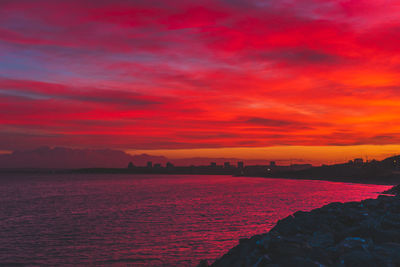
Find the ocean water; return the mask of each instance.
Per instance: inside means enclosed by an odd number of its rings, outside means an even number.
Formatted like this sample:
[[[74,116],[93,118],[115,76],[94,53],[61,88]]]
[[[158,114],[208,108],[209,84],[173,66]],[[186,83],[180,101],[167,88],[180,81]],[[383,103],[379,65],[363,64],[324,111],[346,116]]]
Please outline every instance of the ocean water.
[[[266,232],[280,219],[298,210],[310,210],[335,201],[355,201],[367,198],[374,198],[382,191],[391,186],[370,185],[316,181],[201,175],[44,175],[4,176],[0,177],[0,266],[15,265],[40,265],[57,266],[61,265],[118,266],[195,266],[201,258],[211,261],[222,255],[238,243],[238,239]]]

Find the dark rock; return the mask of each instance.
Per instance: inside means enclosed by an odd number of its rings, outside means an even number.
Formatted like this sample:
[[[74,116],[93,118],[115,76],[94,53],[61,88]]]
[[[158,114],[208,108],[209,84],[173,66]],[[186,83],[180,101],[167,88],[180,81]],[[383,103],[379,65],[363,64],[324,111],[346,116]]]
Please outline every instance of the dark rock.
[[[358,250],[354,251],[350,251],[342,255],[339,259],[339,266],[364,267],[371,267],[382,266],[380,265],[379,264],[379,260],[373,256],[371,254],[361,250]]]
[[[400,229],[400,215],[388,212],[388,214],[387,212],[383,218],[382,217],[381,224],[383,229]]]
[[[339,242],[343,240],[347,237],[352,236],[364,238],[372,238],[371,235],[372,231],[374,231],[378,226],[375,220],[370,221],[366,220],[357,225],[358,226],[349,227],[341,231],[336,232],[335,237],[335,242]]]
[[[306,255],[311,253],[312,249],[304,239],[298,238],[293,237],[291,238],[286,238],[272,239],[270,243],[268,251],[269,255],[274,262],[278,262],[283,259],[290,258],[294,257],[298,255]]]
[[[311,213],[309,212],[302,211],[298,211],[294,213],[293,216],[293,217],[298,218],[305,217],[303,216],[307,216]]]
[[[293,216],[289,216],[279,221],[278,221],[276,226],[271,230],[273,230],[277,231],[279,234],[288,236],[289,235],[294,235],[299,232],[299,227],[295,222],[295,220]]]
[[[324,232],[316,231],[318,232],[314,232],[314,233],[309,241],[310,246],[313,247],[328,247],[333,245],[334,243],[334,236],[332,233],[328,232]]]
[[[378,206],[379,202],[374,199],[367,199],[362,201],[361,200],[362,207],[364,207],[370,209],[374,209]]]
[[[341,214],[337,216],[337,219],[344,224],[350,226],[357,225],[360,221],[364,219],[364,217],[363,213],[359,212],[358,210],[347,207],[348,208],[345,208]]]
[[[280,261],[279,262],[279,266],[286,267],[311,267],[316,266],[314,267],[319,267],[320,265],[319,263],[315,262],[310,259],[299,256],[295,256],[290,258],[285,258]]]
[[[197,267],[209,267],[209,265],[207,260],[201,260],[199,264],[198,263]]]
[[[361,250],[368,251],[370,247],[374,244],[373,243],[371,240],[367,240],[359,237],[347,237],[341,242],[337,245],[338,249],[339,252],[342,253],[348,252],[354,250]]]
[[[337,257],[336,251],[329,250],[328,248],[313,248],[312,250],[307,256],[314,261],[326,266],[331,266]]]
[[[307,212],[300,211],[279,221],[275,227],[267,234],[255,236],[249,239],[241,239],[239,244],[210,266],[231,266],[235,267],[252,266],[260,267],[265,266],[400,266],[400,196],[389,196],[381,195],[376,199],[368,199],[360,202],[340,203],[332,203],[323,207]]]
[[[400,185],[395,185],[397,186],[394,186],[391,188],[381,193],[385,194],[400,195]]]
[[[380,203],[378,204],[387,203],[393,200],[393,197],[385,195],[379,195],[377,199],[379,202]]]
[[[385,243],[378,246],[375,246],[373,252],[375,256],[383,262],[384,262],[386,266],[400,266],[400,244],[396,243]]]
[[[254,267],[264,267],[268,266],[273,263],[272,262],[271,258],[266,254],[264,255],[262,255],[254,265]]]
[[[242,238],[240,239],[239,240],[239,244],[248,243],[249,241],[249,239],[247,238]]]
[[[271,236],[267,234],[268,235],[264,235],[261,239],[256,241],[256,244],[261,251],[266,251],[269,247],[270,242],[271,240]]]
[[[400,243],[400,232],[397,230],[389,230],[377,229],[373,229],[375,230],[371,231],[371,237],[374,241],[376,243],[386,243],[393,242]]]

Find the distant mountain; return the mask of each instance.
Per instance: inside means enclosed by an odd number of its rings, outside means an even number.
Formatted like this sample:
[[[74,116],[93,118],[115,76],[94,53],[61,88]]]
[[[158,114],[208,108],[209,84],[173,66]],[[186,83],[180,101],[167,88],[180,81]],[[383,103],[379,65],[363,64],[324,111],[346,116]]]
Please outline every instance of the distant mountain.
[[[243,160],[235,158],[208,158],[204,157],[175,159],[169,159],[163,156],[155,156],[146,154],[132,155],[126,153],[122,151],[106,149],[102,150],[84,149],[74,149],[62,147],[48,148],[50,147],[41,147],[33,150],[21,151],[14,151],[13,153],[0,155],[0,168],[43,168],[62,169],[85,168],[122,168],[127,167],[129,162],[133,162],[135,166],[145,166],[148,161],[155,163],[160,163],[165,166],[166,162],[171,162],[177,166],[202,165],[208,165],[212,162],[216,162],[219,166],[226,162],[230,162],[233,166],[239,161],[244,161],[246,165],[269,164],[268,160]]]
[[[136,165],[145,165],[147,161],[157,162],[165,164],[168,160],[167,158],[160,156],[153,156],[145,154],[139,155],[130,155],[122,151],[105,149],[106,150],[75,149],[60,147],[51,148],[47,147],[41,147],[37,149],[26,151],[14,151],[13,153],[0,155],[0,168],[52,168],[56,169],[63,168],[93,168],[97,167],[110,168],[119,168],[126,167],[131,160]]]

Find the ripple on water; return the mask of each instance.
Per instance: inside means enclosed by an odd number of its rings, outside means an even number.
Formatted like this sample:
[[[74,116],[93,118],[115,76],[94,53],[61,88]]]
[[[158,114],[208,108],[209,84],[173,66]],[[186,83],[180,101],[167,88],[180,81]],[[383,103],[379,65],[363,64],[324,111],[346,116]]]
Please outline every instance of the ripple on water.
[[[13,176],[0,178],[0,265],[83,265],[87,264],[96,265],[168,266],[172,265],[187,266],[196,265],[200,259],[214,260],[238,243],[238,239],[265,232],[271,228],[278,219],[285,217],[298,210],[309,210],[336,201],[357,201],[362,199],[375,197],[390,186],[281,179],[248,178],[244,177],[187,175],[73,175]]]

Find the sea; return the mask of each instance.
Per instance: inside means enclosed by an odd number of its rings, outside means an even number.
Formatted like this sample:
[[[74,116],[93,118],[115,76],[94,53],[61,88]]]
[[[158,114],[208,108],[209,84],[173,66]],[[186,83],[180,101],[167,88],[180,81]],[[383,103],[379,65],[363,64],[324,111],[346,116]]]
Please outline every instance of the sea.
[[[25,175],[1,175],[0,180],[0,266],[196,266],[201,259],[207,259],[210,263],[238,244],[238,240],[266,232],[274,226],[277,221],[299,210],[308,211],[332,202],[358,201],[363,199],[376,197],[391,186],[346,183],[310,180],[239,177],[216,175],[117,175],[113,174]]]

